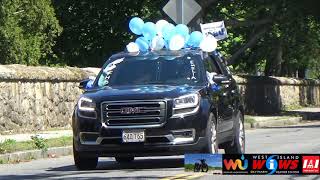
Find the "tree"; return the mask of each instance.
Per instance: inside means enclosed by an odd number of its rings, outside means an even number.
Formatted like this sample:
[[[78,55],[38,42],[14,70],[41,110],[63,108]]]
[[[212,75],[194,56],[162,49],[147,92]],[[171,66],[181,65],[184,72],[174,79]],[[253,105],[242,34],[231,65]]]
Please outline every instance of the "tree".
[[[314,0],[301,1],[295,0],[264,1],[262,0],[249,0],[245,1],[220,1],[215,3],[212,7],[205,15],[206,21],[212,21],[224,19],[228,27],[229,33],[229,38],[221,43],[220,46],[225,55],[229,57],[229,64],[233,66],[234,70],[238,72],[249,72],[254,73],[263,71],[265,75],[290,76],[298,76],[303,78],[305,70],[310,66],[311,61],[318,61],[318,53],[316,50],[319,45],[319,27],[319,13],[316,8],[319,3]]]
[[[227,58],[234,72],[243,73],[256,74],[261,73],[266,75],[289,76],[295,76],[304,77],[306,69],[311,69],[319,60],[320,14],[317,8],[319,3],[315,0],[308,0],[304,1],[296,0],[280,0],[276,1],[254,0],[237,1],[219,0],[197,0],[203,10],[200,15],[201,21],[204,23],[223,20],[226,22],[229,37],[225,40],[219,42],[219,49]],[[168,2],[160,0],[141,0],[137,1],[127,0],[98,0],[94,1],[78,0],[67,0],[63,1],[55,0],[54,3],[60,22],[64,28],[64,31],[60,37],[54,51],[64,63],[69,65],[84,66],[101,66],[107,57],[116,52],[124,50],[125,45],[136,38],[128,31],[128,21],[134,16],[142,17],[146,21],[156,21],[160,19],[171,20],[161,13],[161,9]],[[199,29],[199,26],[194,28]]]
[[[60,27],[50,0],[1,0],[0,3],[0,63],[3,64],[15,63],[33,65],[44,64],[48,64],[46,59],[49,54],[53,57],[51,49],[55,44],[55,39],[60,33],[62,29]]]
[[[59,18],[64,30],[58,41],[57,46],[55,46],[54,51],[69,65],[82,66],[101,66],[107,58],[114,53],[124,50],[127,43],[135,40],[133,35],[129,32],[128,25],[129,20],[134,16],[142,17],[146,21],[154,21],[160,19],[161,16],[159,7],[164,3],[161,1],[143,0],[139,1],[125,0],[97,0],[93,1],[81,0],[56,0],[54,3]]]

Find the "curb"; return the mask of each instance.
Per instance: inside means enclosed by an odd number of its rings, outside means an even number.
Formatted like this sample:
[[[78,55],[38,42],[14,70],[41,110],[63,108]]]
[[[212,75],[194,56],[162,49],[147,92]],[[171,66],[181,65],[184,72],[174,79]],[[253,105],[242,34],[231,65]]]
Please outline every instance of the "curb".
[[[44,158],[52,158],[56,157],[61,156],[71,155],[73,152],[72,146],[68,146],[64,147],[58,147],[48,148],[48,150],[47,151],[39,150],[32,150],[16,152],[4,154],[0,155],[0,162],[5,163],[19,162],[23,161],[27,161]]]
[[[56,147],[50,148],[46,151],[40,150],[32,150],[16,152],[11,153],[3,154],[0,155],[0,163],[9,163],[16,162],[27,161],[44,158],[52,158],[60,156],[64,156],[71,155],[73,152],[72,146],[67,146],[65,147]],[[302,117],[290,117],[290,118],[278,120],[270,120],[270,119],[263,121],[258,121],[250,123],[244,123],[245,129],[265,128],[272,127],[277,127],[282,126],[293,125],[297,124],[302,121]]]
[[[302,117],[290,117],[290,118],[278,120],[270,120],[270,119],[263,121],[258,121],[251,123],[246,123],[244,124],[245,128],[249,129],[260,128],[277,127],[281,126],[294,125],[300,123],[302,121]]]

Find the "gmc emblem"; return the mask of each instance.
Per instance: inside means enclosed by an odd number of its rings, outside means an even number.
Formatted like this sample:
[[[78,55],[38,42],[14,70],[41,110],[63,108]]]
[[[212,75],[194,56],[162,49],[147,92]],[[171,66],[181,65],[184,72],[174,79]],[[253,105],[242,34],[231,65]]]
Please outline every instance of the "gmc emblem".
[[[141,113],[141,107],[125,107],[120,109],[122,115],[123,114],[136,114]]]

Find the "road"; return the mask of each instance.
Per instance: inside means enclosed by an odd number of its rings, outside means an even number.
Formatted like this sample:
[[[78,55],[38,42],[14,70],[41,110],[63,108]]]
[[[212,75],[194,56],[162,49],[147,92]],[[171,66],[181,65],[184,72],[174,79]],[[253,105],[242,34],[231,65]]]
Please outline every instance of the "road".
[[[0,179],[86,179],[116,179],[120,180],[125,179],[207,179],[232,179],[236,177],[230,176],[198,174],[194,175],[185,173],[183,167],[183,156],[154,158],[139,158],[131,164],[123,165],[119,165],[110,158],[103,158],[99,159],[99,164],[97,170],[89,171],[77,171],[73,165],[73,160],[71,156],[37,160],[16,164],[4,165],[0,165]],[[273,128],[263,129],[247,130],[246,134],[247,138],[247,153],[320,153],[320,126],[316,125],[307,126],[284,128]],[[320,176],[273,176],[273,178],[280,179],[305,179],[320,180]],[[270,179],[270,176],[235,176],[247,179]]]

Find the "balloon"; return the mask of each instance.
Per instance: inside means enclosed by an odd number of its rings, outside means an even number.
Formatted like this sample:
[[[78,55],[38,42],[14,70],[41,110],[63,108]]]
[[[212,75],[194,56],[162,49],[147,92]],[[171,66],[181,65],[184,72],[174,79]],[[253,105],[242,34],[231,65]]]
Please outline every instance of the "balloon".
[[[175,31],[178,35],[179,34],[185,38],[189,33],[189,29],[186,25],[182,24],[179,24],[175,27]]]
[[[142,33],[145,38],[149,40],[153,40],[151,39],[156,36],[157,32],[156,31],[156,27],[154,23],[150,22],[146,22],[143,26]]]
[[[185,43],[184,47],[188,47],[187,42],[189,41],[190,37],[189,33],[185,38]]]
[[[131,42],[126,46],[128,52],[131,52],[129,53],[134,52],[139,52],[139,47],[137,43]]]
[[[135,42],[138,46],[140,51],[145,52],[148,50],[149,46],[147,41],[144,41],[146,40],[142,37],[138,37],[140,38],[137,38]]]
[[[164,47],[165,43],[163,38],[159,36],[156,36],[152,39],[150,47],[152,51],[153,50],[160,50]]]
[[[142,30],[144,25],[144,21],[138,17],[135,17],[131,19],[129,23],[129,27],[132,32],[137,35],[141,35],[142,34]]]
[[[175,33],[175,26],[173,24],[169,23],[170,24],[165,25],[162,30],[162,35],[165,40],[170,40],[171,38]]]
[[[216,50],[217,46],[217,40],[214,36],[210,35],[206,37],[205,37],[200,44],[200,47],[203,51],[208,52],[214,52],[212,51]]]
[[[193,47],[199,47],[200,44],[203,38],[203,37],[202,33],[198,31],[195,31],[191,33],[190,36],[189,41],[188,39],[187,45]]]
[[[157,33],[161,38],[162,36],[162,30],[165,25],[170,24],[165,20],[160,20],[156,22],[156,29]]]
[[[180,35],[174,35],[171,39],[169,43],[169,49],[172,50],[179,50],[184,47],[185,42],[184,38]]]
[[[165,39],[164,44],[165,48],[169,49],[169,41],[166,41]]]

